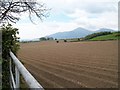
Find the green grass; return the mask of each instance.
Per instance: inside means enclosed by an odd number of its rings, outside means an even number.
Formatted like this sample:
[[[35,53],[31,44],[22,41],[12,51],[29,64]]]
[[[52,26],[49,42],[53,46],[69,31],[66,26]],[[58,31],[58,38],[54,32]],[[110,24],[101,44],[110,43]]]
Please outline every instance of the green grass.
[[[102,41],[115,40],[120,40],[120,32],[112,32],[111,34],[99,36],[89,39],[89,38],[86,40],[85,38],[87,37],[81,38],[80,37],[78,41],[78,38],[66,39],[68,43],[69,42],[75,42],[86,41]],[[63,40],[65,39],[60,39]]]
[[[120,33],[114,32],[114,33],[107,35],[99,36],[91,39],[89,40],[95,41],[108,40],[118,40],[119,39],[120,41]]]

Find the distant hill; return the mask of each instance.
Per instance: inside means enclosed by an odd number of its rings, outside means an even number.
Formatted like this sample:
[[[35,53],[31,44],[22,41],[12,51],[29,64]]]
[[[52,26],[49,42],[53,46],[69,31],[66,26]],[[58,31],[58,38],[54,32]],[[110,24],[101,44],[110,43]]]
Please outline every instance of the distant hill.
[[[94,31],[91,31],[80,27],[78,28],[77,28],[71,31],[64,32],[60,32],[53,34],[47,36],[50,37],[51,37],[59,39],[66,39],[77,38],[81,38],[93,33],[102,32],[106,31],[110,32],[114,32],[114,30],[105,28],[102,28],[98,30]]]
[[[116,31],[111,29],[105,28],[101,28],[101,29],[94,31],[94,33],[101,32],[112,32]]]
[[[120,31],[117,31],[113,32],[103,32],[93,33],[88,35],[83,38],[79,39],[75,38],[76,39],[70,39],[69,41],[69,39],[66,41],[73,42],[86,41],[102,41],[115,40],[120,40]]]
[[[83,37],[92,33],[93,33],[93,32],[83,28],[78,27],[80,28],[77,28],[71,31],[63,32],[59,32],[48,36],[51,37],[59,39],[65,39],[74,38],[78,38]]]
[[[113,33],[106,35],[98,36],[94,38],[93,38],[89,40],[95,41],[99,41],[103,40],[101,41],[106,40],[120,40],[120,32],[113,32]]]

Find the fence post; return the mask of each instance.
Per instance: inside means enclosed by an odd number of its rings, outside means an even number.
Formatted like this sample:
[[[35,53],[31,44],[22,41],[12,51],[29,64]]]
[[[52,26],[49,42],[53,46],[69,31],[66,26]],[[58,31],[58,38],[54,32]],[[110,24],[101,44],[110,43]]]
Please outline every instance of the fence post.
[[[9,66],[10,66],[10,79],[11,79],[11,82],[10,82],[12,87],[11,88],[16,88],[16,85],[14,81],[13,73],[12,73],[11,58],[10,58],[10,61],[9,61],[10,63],[9,63]],[[12,83],[11,83],[12,82]]]
[[[15,76],[16,84],[16,88],[19,89],[20,85],[20,75],[17,67],[15,65]]]

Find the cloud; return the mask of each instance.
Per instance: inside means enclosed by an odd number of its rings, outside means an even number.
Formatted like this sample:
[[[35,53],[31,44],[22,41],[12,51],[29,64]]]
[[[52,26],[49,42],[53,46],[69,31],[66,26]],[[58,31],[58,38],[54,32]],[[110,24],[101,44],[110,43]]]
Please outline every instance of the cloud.
[[[94,13],[100,13],[109,12],[107,11],[112,12],[117,12],[117,10],[115,6],[117,6],[117,3],[113,2],[100,2],[98,3],[95,2],[86,4],[85,5],[83,8],[85,8],[86,13],[87,12]]]
[[[20,36],[22,39],[37,38],[48,35],[58,32],[69,31],[74,29],[78,27],[82,27],[87,29],[94,30],[101,28],[105,28],[117,29],[118,25],[118,2],[119,0],[83,0],[53,0],[42,0],[40,1],[45,2],[47,7],[52,9],[50,12],[50,16],[42,22],[38,21],[38,19],[36,19],[36,25],[33,24],[29,21],[27,13],[21,16],[21,21],[18,22],[15,26],[19,28],[20,34]]]
[[[58,13],[64,12],[64,11],[68,12],[72,12],[73,11],[77,8],[83,9],[87,11],[88,12],[95,12],[93,13],[97,12],[97,13],[106,11],[110,10],[111,11],[115,11],[116,9],[116,7],[115,7],[118,3],[119,0],[53,0],[55,1],[51,0],[43,0],[41,1],[45,2],[48,7],[52,8],[53,12]]]
[[[118,17],[118,13],[117,12],[115,13],[114,11],[108,12],[110,11],[106,12],[97,14],[99,13],[94,14],[96,13],[90,13],[83,10],[77,9],[76,9],[74,13],[68,14],[69,17],[73,18],[73,22],[81,26],[85,27],[89,29],[94,30],[104,27],[113,29],[117,29],[118,25],[118,21],[117,23]]]

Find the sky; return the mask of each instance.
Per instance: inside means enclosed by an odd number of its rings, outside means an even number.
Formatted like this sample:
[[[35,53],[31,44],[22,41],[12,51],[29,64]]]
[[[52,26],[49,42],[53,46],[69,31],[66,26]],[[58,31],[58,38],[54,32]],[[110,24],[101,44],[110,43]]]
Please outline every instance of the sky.
[[[49,12],[49,17],[43,19],[45,20],[41,21],[39,19],[35,18],[35,24],[34,24],[30,21],[28,16],[26,13],[21,15],[20,18],[21,18],[14,26],[19,29],[20,34],[19,35],[21,39],[21,40],[28,39],[33,39],[42,37],[59,32],[70,31],[79,27],[80,27],[93,31],[97,30],[101,28],[108,28],[116,30],[118,30],[118,1],[120,0],[37,0],[40,4],[41,2],[45,3],[46,7],[51,9]]]

